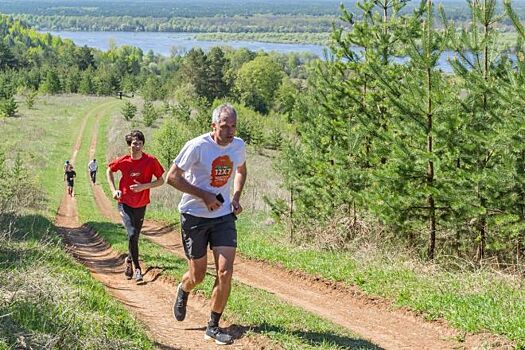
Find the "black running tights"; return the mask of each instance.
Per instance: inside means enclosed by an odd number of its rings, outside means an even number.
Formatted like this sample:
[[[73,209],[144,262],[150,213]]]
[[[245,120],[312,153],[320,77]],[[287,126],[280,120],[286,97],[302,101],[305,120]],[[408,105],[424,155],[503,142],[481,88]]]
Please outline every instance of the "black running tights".
[[[140,268],[139,261],[139,249],[138,244],[140,232],[142,227],[146,209],[146,206],[138,208],[134,208],[122,203],[119,203],[119,211],[123,221],[123,223],[127,231],[128,239],[128,256],[131,260],[135,268]]]

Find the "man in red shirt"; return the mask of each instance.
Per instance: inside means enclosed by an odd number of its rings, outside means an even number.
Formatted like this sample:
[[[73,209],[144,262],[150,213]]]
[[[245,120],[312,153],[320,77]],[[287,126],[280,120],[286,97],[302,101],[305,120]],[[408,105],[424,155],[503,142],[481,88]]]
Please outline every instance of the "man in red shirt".
[[[145,139],[141,131],[135,130],[126,136],[126,141],[129,147],[130,153],[116,159],[109,164],[107,171],[107,177],[114,199],[118,200],[118,208],[128,235],[128,255],[126,258],[126,269],[125,274],[128,279],[132,279],[134,277],[137,283],[142,283],[143,279],[139,262],[139,256],[138,241],[145,214],[146,208],[150,201],[150,189],[160,186],[164,183],[164,169],[156,158],[144,152],[143,151]],[[116,189],[114,181],[114,173],[120,171],[122,176],[120,180],[118,190]],[[136,270],[133,275],[133,265]],[[151,180],[155,175],[155,181]]]

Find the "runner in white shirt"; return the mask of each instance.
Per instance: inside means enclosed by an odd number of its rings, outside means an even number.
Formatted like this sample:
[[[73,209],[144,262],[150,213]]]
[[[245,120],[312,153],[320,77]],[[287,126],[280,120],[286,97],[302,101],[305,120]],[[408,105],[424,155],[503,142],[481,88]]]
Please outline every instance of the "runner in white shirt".
[[[212,291],[211,304],[211,314],[204,338],[214,340],[218,344],[231,344],[233,340],[232,336],[224,332],[218,327],[220,318],[227,302],[230,291],[237,241],[237,234],[235,224],[236,216],[242,212],[240,198],[247,176],[245,143],[242,139],[235,137],[237,117],[235,110],[230,104],[218,106],[213,112],[212,121],[212,131],[187,142],[177,157],[168,173],[168,183],[184,193],[179,206],[181,217],[181,232],[189,267],[177,289],[177,295],[173,310],[175,318],[179,321],[184,320],[189,292],[198,284],[204,280],[207,266],[207,256],[206,252],[208,243],[213,251],[217,273],[215,284]],[[229,198],[232,181],[234,185],[233,197]]]
[[[94,184],[96,183],[96,173],[98,168],[98,164],[96,163],[96,158],[89,162],[88,167],[88,168],[93,185]]]

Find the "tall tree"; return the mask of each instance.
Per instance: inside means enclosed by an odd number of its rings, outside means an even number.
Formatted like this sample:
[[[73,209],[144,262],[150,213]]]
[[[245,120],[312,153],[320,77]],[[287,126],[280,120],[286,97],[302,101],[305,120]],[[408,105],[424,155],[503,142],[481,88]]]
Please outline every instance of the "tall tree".
[[[283,77],[283,72],[280,66],[269,57],[265,55],[260,55],[253,60],[246,63],[239,69],[235,85],[236,93],[238,97],[239,101],[259,112],[264,113],[268,113],[270,109],[273,105],[276,92],[279,88]]]
[[[186,54],[181,70],[182,76],[185,82],[188,82],[194,86],[196,92],[199,96],[207,98],[209,95],[210,86],[209,85],[209,68],[207,64],[206,56],[202,49],[198,48],[193,48]]]
[[[437,68],[437,62],[447,45],[446,36],[436,31],[434,24],[435,13],[432,0],[421,1],[420,13],[414,19],[421,19],[420,35],[405,37],[408,62],[397,67],[395,77],[389,75],[385,76],[382,67],[374,67],[373,71],[388,97],[387,102],[391,107],[392,112],[389,132],[382,135],[387,137],[391,152],[388,158],[375,174],[380,192],[373,193],[378,201],[381,197],[388,204],[376,212],[388,222],[395,222],[399,229],[408,232],[413,236],[427,223],[427,259],[434,259],[439,211],[449,210],[452,193],[446,189],[454,182],[454,169],[447,161],[450,157],[449,139],[453,136],[447,126],[453,121],[454,111],[451,107],[453,93],[449,86],[449,79]]]
[[[460,32],[454,39],[453,43],[457,58],[452,62],[455,74],[461,79],[463,93],[457,96],[461,121],[461,148],[458,154],[457,166],[467,172],[470,179],[468,183],[470,196],[465,196],[464,201],[469,204],[470,223],[477,233],[475,237],[477,244],[476,258],[480,262],[484,259],[489,238],[487,234],[490,221],[495,219],[499,211],[497,198],[509,187],[508,172],[501,172],[502,167],[509,165],[506,154],[510,146],[507,132],[503,132],[507,113],[502,100],[498,95],[499,86],[505,83],[499,72],[505,61],[496,51],[497,33],[495,25],[501,17],[496,13],[496,0],[469,0],[468,4],[471,12],[471,24]]]
[[[220,99],[228,95],[230,87],[227,83],[225,79],[225,72],[228,62],[224,54],[223,50],[219,47],[213,47],[207,55],[207,59],[209,70],[208,80],[209,86],[209,95],[207,96],[209,103],[216,99]]]

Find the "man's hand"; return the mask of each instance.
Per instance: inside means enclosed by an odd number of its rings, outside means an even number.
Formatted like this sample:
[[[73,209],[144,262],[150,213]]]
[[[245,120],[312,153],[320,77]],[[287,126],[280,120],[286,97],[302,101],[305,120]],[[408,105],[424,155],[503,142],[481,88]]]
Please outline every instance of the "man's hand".
[[[223,205],[222,204],[217,198],[215,194],[208,192],[207,192],[203,199],[209,211],[213,211],[221,207]]]
[[[147,188],[142,184],[135,180],[134,179],[135,184],[129,186],[130,190],[132,190],[134,192],[140,192]]]
[[[121,197],[122,193],[120,190],[115,190],[113,193],[113,198],[115,199],[119,199]]]
[[[235,215],[239,215],[243,210],[243,209],[239,201],[240,200],[238,200],[234,198],[231,203],[233,211],[233,212]]]

